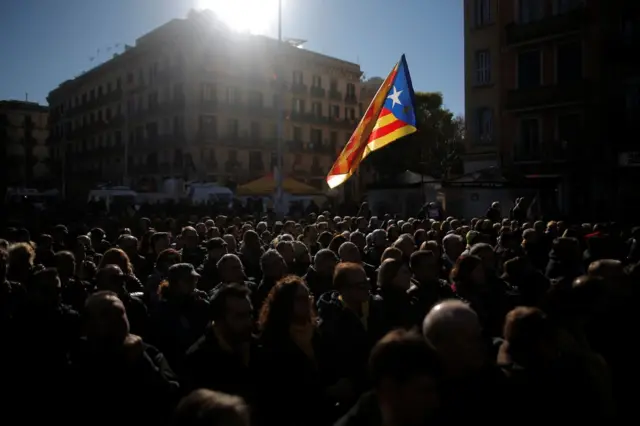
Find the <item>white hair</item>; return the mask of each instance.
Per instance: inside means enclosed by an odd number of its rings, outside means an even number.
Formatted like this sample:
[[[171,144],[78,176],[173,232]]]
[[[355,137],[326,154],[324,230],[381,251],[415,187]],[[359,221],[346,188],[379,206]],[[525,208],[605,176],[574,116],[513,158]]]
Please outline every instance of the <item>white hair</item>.
[[[458,300],[449,300],[438,304],[432,308],[423,321],[422,330],[424,337],[433,344],[440,340],[445,339],[457,330],[461,329],[476,328],[480,327],[479,319],[476,313],[468,304]]]

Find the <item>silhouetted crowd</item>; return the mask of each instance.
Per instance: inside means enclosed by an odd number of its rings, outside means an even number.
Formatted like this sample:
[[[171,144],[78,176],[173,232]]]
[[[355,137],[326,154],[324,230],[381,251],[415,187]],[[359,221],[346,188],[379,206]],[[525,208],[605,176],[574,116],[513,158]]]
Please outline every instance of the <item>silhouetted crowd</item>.
[[[381,216],[334,217],[328,212],[312,213],[297,221],[218,216],[179,221],[152,216],[140,218],[132,227],[106,232],[93,224],[60,224],[33,238],[27,225],[7,228],[0,243],[0,303],[2,423],[7,425],[61,422],[68,424],[141,424],[156,425],[415,426],[431,424],[593,422],[620,422],[632,415],[639,370],[633,340],[640,321],[635,307],[640,287],[640,228],[626,229],[614,224],[577,224],[505,218],[496,202],[484,217],[467,220]]]

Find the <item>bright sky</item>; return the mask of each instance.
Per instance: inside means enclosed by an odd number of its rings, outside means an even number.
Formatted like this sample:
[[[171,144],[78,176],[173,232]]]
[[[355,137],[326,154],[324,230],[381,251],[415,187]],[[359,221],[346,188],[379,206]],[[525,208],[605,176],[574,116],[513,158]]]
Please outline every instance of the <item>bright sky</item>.
[[[61,82],[77,75],[122,49],[124,43],[133,44],[136,38],[173,18],[186,16],[189,8],[213,8],[234,28],[277,37],[277,0],[3,0],[0,16],[0,99],[24,99],[27,93],[30,100],[46,103],[46,95]],[[288,0],[283,0],[283,37],[309,40],[305,48],[343,59],[359,63],[367,76],[386,76],[401,54],[405,52],[416,91],[439,91],[443,93],[446,106],[458,113],[464,112],[463,1],[449,0]]]

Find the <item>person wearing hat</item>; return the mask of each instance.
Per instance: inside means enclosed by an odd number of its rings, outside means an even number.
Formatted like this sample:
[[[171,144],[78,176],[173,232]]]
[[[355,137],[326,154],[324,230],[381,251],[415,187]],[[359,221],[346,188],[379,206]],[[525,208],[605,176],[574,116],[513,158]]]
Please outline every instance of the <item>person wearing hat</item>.
[[[178,263],[168,268],[167,279],[161,286],[161,298],[157,309],[151,316],[149,336],[149,341],[161,350],[174,368],[178,369],[182,363],[186,350],[201,336],[209,321],[209,304],[206,294],[196,288],[200,276],[192,265],[187,263]]]

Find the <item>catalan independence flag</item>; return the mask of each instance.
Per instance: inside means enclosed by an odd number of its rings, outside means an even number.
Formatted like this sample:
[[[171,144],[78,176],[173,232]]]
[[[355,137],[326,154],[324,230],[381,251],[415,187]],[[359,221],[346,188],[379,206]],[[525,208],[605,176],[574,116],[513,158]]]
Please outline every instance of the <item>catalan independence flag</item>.
[[[363,159],[367,157],[371,152],[378,150],[401,138],[417,131],[416,124],[414,93],[406,60],[403,54],[400,60],[382,84],[357,127],[341,153],[335,162],[326,179],[330,188],[334,188],[342,184],[353,175]]]

